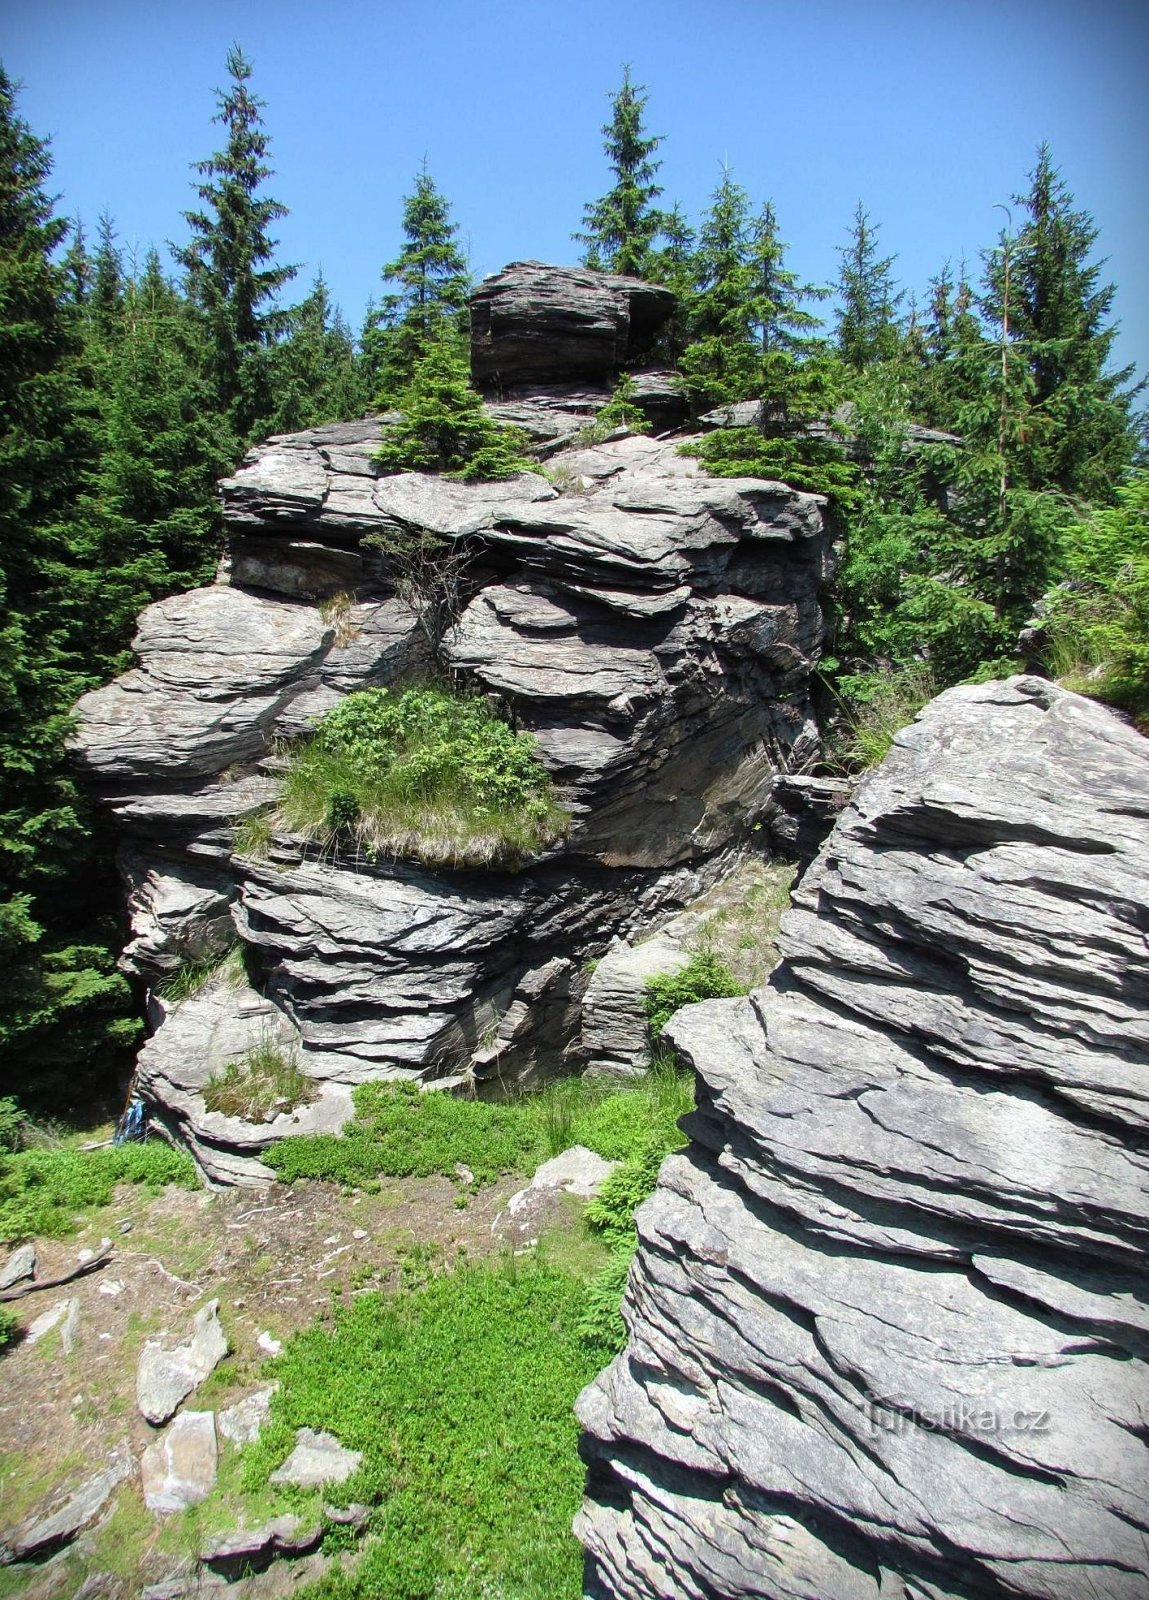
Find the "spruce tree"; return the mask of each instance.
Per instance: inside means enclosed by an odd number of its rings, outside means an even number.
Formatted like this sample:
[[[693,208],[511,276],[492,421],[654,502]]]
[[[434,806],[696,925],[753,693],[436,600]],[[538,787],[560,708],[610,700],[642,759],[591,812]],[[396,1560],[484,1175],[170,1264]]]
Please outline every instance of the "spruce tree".
[[[878,256],[877,229],[860,201],[851,227],[849,244],[839,248],[841,264],[837,288],[839,303],[836,326],[838,345],[843,361],[857,372],[874,363],[895,357],[898,349],[897,308],[902,297],[895,289],[891,271],[894,258]]]
[[[402,224],[405,241],[398,257],[383,268],[383,281],[396,286],[368,314],[362,339],[366,378],[380,410],[388,408],[413,377],[417,363],[445,337],[464,344],[471,279],[448,204],[424,167],[416,178],[414,191],[404,198]]]
[[[1035,426],[1030,428],[1028,444],[1016,453],[1014,466],[1030,489],[1054,488],[1073,496],[1110,501],[1135,449],[1136,429],[1130,410],[1136,390],[1128,388],[1133,368],[1107,371],[1117,327],[1109,320],[1115,288],[1100,281],[1103,263],[1090,259],[1099,233],[1089,214],[1079,209],[1052,160],[1049,145],[1042,145],[1027,193],[1013,197],[1025,216],[1015,239],[1005,234],[987,259],[983,312],[994,323],[1005,328],[1009,359],[1021,359],[1032,381],[1030,407]],[[1006,294],[1006,261],[1010,267],[1008,300]]]
[[[583,264],[593,269],[643,277],[649,276],[653,270],[654,244],[663,227],[663,218],[655,203],[663,191],[654,179],[661,162],[651,159],[663,138],[646,134],[643,119],[648,97],[644,85],[633,84],[626,64],[620,88],[611,97],[611,120],[602,127],[605,151],[615,182],[606,195],[584,208],[583,229],[572,237],[585,246]]]
[[[85,426],[74,286],[52,257],[67,233],[44,188],[50,169],[49,151],[17,114],[12,83],[0,67],[0,407],[0,972],[0,1046],[10,1089],[24,1087],[32,1074],[59,1069],[70,1073],[136,1031],[106,935],[92,929],[113,891],[94,856],[83,807],[64,753],[70,703],[96,680],[84,656],[92,615],[77,575],[76,517],[81,474],[94,448]]]
[[[759,370],[759,351],[754,322],[754,270],[751,263],[752,229],[749,200],[745,190],[734,179],[726,166],[702,222],[693,261],[695,276],[689,343],[680,362],[687,389],[696,410],[753,397]]]
[[[214,120],[227,130],[225,147],[194,167],[203,181],[195,185],[202,208],[183,213],[192,233],[191,244],[174,252],[186,273],[187,291],[202,320],[209,375],[217,398],[241,444],[260,432],[274,405],[267,351],[283,327],[283,314],[274,306],[279,289],[295,275],[296,267],[274,265],[276,242],[269,235],[270,224],[288,214],[285,206],[259,192],[273,170],[265,163],[269,145],[260,114],[263,104],[248,88],[253,69],[238,46],[231,47],[226,65],[232,83],[227,91],[217,90],[218,110]]]
[[[273,352],[276,410],[268,425],[273,433],[291,432],[360,416],[370,399],[349,328],[331,301],[327,286],[320,272],[308,297],[288,313],[287,333]]]

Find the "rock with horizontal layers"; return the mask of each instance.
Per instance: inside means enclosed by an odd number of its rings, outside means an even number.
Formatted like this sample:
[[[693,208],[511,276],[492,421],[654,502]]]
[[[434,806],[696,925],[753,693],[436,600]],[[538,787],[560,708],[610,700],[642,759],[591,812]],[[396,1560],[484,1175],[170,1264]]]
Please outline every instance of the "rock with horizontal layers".
[[[144,1451],[140,1465],[142,1486],[145,1504],[150,1511],[164,1515],[176,1514],[207,1498],[214,1487],[218,1466],[218,1455],[213,1411],[181,1412],[163,1435],[153,1441]]]
[[[113,1452],[104,1467],[66,1495],[62,1502],[29,1518],[0,1545],[9,1560],[40,1560],[71,1542],[98,1519],[117,1489],[133,1473],[133,1462],[129,1450],[120,1449]],[[6,1558],[0,1553],[0,1562]]]
[[[513,263],[478,285],[471,298],[472,374],[477,388],[498,390],[525,382],[544,383],[611,377],[628,361],[648,351],[675,307],[673,292],[635,278],[527,261]]]
[[[308,1553],[319,1545],[324,1531],[322,1521],[308,1523],[295,1514],[287,1513],[274,1518],[254,1529],[235,1529],[212,1539],[201,1554],[201,1563],[211,1571],[229,1578],[238,1578],[252,1572],[262,1571],[276,1560],[295,1557]]]
[[[581,1047],[588,1071],[596,1075],[627,1077],[645,1073],[649,1066],[651,1040],[646,1006],[648,981],[656,977],[676,974],[689,964],[690,955],[678,938],[663,930],[634,944],[619,939],[598,963],[590,977],[583,999],[581,1015]]]
[[[586,1595],[641,1600],[672,1594],[762,1600],[877,1600],[888,1595],[1134,1600],[1149,1591],[1149,1490],[1143,1421],[1149,1373],[1145,1254],[1149,1234],[1145,1142],[1149,1046],[1149,744],[1110,712],[1040,680],[1018,679],[951,690],[931,704],[849,802],[783,919],[783,964],[751,997],[687,1007],[668,1024],[670,1041],[698,1076],[698,1111],[684,1121],[692,1142],[665,1163],[656,1193],[638,1212],[639,1247],[624,1304],[628,1347],[579,1400],[588,1481],[577,1530],[587,1550]]]
[[[476,326],[534,349],[549,316],[566,328],[546,358],[564,367],[546,386],[529,373],[489,407],[514,412],[551,457],[547,470],[480,485],[414,472],[382,474],[374,458],[387,417],[278,436],[253,449],[222,491],[231,554],[216,585],[151,606],[140,619],[137,668],[79,703],[76,755],[116,822],[132,896],[133,938],[123,968],[151,985],[212,959],[235,930],[248,948],[254,990],[217,981],[177,1004],[152,992],[147,1009],[155,1033],[140,1053],[139,1087],[157,1123],[189,1146],[210,1182],[261,1183],[272,1176],[262,1157],[277,1137],[338,1129],[350,1115],[353,1086],[377,1078],[536,1084],[574,1064],[587,965],[617,937],[637,936],[716,882],[772,814],[778,773],[804,764],[818,747],[807,688],[822,642],[819,590],[830,569],[833,529],[825,501],[775,482],[713,479],[674,443],[625,432],[591,445],[577,435],[608,398],[613,371],[580,378],[579,362],[633,360],[670,307],[665,291],[628,279],[531,267],[480,292]],[[463,686],[499,702],[516,727],[531,734],[570,824],[532,857],[493,864],[420,864],[290,837],[274,813],[286,752],[348,693],[422,677],[430,659],[416,615],[394,595],[382,544],[424,532],[471,553],[461,615],[442,646],[443,663]],[[271,1104],[253,1122],[205,1107],[207,1084],[257,1045],[264,1028],[314,1089],[294,1106]],[[666,374],[648,368],[632,374],[642,403],[669,408],[676,395]]]

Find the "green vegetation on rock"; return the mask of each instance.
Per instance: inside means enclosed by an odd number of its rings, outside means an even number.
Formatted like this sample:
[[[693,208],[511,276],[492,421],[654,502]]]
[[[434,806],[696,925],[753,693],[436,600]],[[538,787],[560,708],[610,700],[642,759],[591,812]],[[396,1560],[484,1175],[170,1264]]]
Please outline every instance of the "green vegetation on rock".
[[[360,849],[371,858],[388,853],[440,864],[512,864],[562,835],[568,819],[554,799],[549,777],[537,758],[532,736],[516,732],[481,701],[429,686],[395,694],[381,687],[350,694],[320,721],[312,738],[292,753],[273,823],[332,848]]]

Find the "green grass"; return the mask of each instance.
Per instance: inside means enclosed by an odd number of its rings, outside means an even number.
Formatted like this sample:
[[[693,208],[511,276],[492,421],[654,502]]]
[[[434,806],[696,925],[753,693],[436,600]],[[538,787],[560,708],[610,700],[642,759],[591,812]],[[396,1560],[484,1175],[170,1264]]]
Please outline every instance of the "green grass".
[[[16,1314],[4,1305],[0,1305],[0,1351],[14,1339],[19,1324]]]
[[[579,1335],[587,1288],[578,1278],[551,1268],[508,1260],[496,1265],[466,1265],[402,1295],[363,1295],[337,1314],[334,1329],[312,1327],[292,1339],[274,1369],[283,1386],[272,1402],[272,1422],[244,1458],[244,1486],[257,1493],[289,1450],[300,1425],[328,1430],[365,1456],[361,1470],[340,1490],[340,1499],[365,1501],[372,1509],[372,1539],[354,1576],[331,1575],[302,1593],[315,1600],[474,1600],[485,1595],[527,1600],[578,1600],[583,1557],[569,1529],[584,1484],[572,1403],[610,1353]]]
[[[313,739],[290,752],[280,800],[266,822],[241,826],[236,847],[248,854],[271,832],[281,828],[331,849],[361,850],[371,859],[384,855],[408,857],[439,865],[513,865],[563,834],[570,820],[554,799],[549,777],[536,757],[533,737],[514,731],[481,700],[426,686],[395,695],[380,687],[351,694],[318,723]]]
[[[275,1113],[290,1111],[317,1098],[318,1087],[300,1068],[293,1049],[284,1049],[272,1036],[263,1038],[247,1052],[241,1061],[227,1063],[221,1072],[213,1075],[204,1087],[203,1097],[206,1110],[241,1119],[252,1123],[265,1121]]]
[[[355,1116],[340,1135],[293,1136],[275,1143],[264,1158],[283,1182],[303,1178],[324,1179],[360,1187],[382,1177],[456,1175],[457,1165],[469,1167],[478,1186],[492,1182],[505,1173],[528,1173],[542,1161],[573,1144],[582,1144],[609,1160],[625,1160],[644,1148],[651,1137],[673,1137],[675,1121],[694,1103],[691,1076],[672,1070],[656,1072],[622,1089],[601,1080],[573,1078],[556,1083],[539,1094],[499,1103],[458,1098],[441,1091],[424,1092],[413,1083],[376,1083],[359,1086],[353,1093]]]
[[[0,1243],[38,1236],[61,1236],[73,1231],[77,1213],[107,1204],[117,1183],[136,1183],[156,1191],[169,1183],[192,1189],[199,1185],[191,1157],[158,1140],[84,1151],[74,1148],[32,1149],[0,1154]]]
[[[222,953],[202,961],[187,961],[156,985],[156,993],[163,1000],[174,1005],[203,991],[214,979],[219,978],[234,985],[241,983],[245,976],[244,952],[241,944],[235,943]]]
[[[932,675],[926,666],[909,666],[872,674],[837,680],[845,715],[843,732],[832,753],[835,764],[849,772],[861,772],[881,763],[892,747],[896,733],[911,723],[919,712],[938,691]]]

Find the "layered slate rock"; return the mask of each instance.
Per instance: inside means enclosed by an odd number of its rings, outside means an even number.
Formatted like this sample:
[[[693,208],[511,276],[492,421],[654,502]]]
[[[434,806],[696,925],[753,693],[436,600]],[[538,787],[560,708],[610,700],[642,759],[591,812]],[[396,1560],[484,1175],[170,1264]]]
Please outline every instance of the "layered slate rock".
[[[153,1035],[140,1055],[138,1086],[151,1109],[217,1182],[259,1182],[271,1175],[259,1157],[276,1137],[337,1129],[350,1113],[352,1087],[378,1077],[536,1082],[576,1063],[579,1010],[589,958],[676,912],[730,866],[754,827],[774,816],[777,775],[806,761],[817,745],[806,688],[821,647],[820,588],[828,572],[832,532],[824,501],[774,482],[713,479],[671,441],[619,434],[589,447],[577,437],[609,392],[608,377],[650,339],[670,304],[664,290],[605,274],[511,269],[484,303],[510,306],[507,337],[551,352],[562,381],[537,385],[527,362],[513,396],[489,403],[517,417],[549,453],[549,470],[473,485],[422,473],[381,474],[374,456],[387,416],[268,439],[221,487],[230,550],[216,583],[148,608],[139,621],[136,668],[78,704],[76,758],[117,822],[133,926],[122,967],[149,987]],[[261,855],[250,822],[275,804],[289,745],[349,693],[425,677],[431,662],[418,617],[392,592],[384,547],[428,532],[468,558],[461,613],[441,652],[459,682],[501,704],[516,727],[532,734],[571,821],[568,833],[534,858],[488,869],[438,868],[322,848],[277,831]],[[207,1084],[267,1045],[303,1073],[316,1093],[251,1123],[206,1108]],[[178,1004],[154,993],[183,968],[217,961],[237,937],[246,948],[249,981],[214,980]],[[665,375],[647,371],[639,388],[652,407],[673,405]],[[576,346],[599,350],[582,377]]]
[[[656,1194],[638,1212],[640,1246],[625,1298],[628,1347],[579,1400],[589,1481],[577,1530],[587,1549],[587,1596],[626,1600],[667,1596],[859,1600],[1015,1596],[1046,1600],[1133,1600],[1149,1592],[1149,1462],[1146,1457],[1149,1050],[1149,744],[1104,709],[1035,679],[950,690],[931,705],[858,791],[803,881],[783,925],[784,960],[766,987],[747,998],[684,1009],[667,1029],[675,1049],[698,1071],[698,1112],[685,1122],[692,1142],[665,1164]]]
[[[673,292],[635,278],[527,261],[514,263],[478,284],[471,301],[472,372],[476,387],[502,390],[510,386],[608,377],[647,352],[675,307]]]

